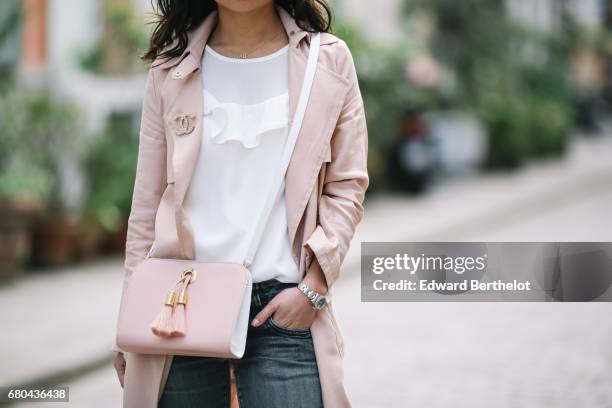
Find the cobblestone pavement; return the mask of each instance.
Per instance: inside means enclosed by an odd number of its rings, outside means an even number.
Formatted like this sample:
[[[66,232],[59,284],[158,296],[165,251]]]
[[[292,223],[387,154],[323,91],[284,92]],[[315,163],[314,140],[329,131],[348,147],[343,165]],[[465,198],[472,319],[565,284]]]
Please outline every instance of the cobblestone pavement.
[[[346,382],[355,407],[501,407],[567,408],[582,407],[612,407],[612,304],[605,303],[360,303],[359,280],[353,275],[336,293],[336,308],[346,340]],[[486,241],[612,241],[612,177],[608,188],[583,189],[579,194],[571,193],[539,210],[523,211],[522,215],[497,219],[492,223],[467,223],[446,233],[429,235],[432,239]]]
[[[122,396],[121,389],[114,368],[108,364],[108,366],[86,375],[78,379],[70,381],[63,386],[69,386],[69,403],[59,403],[47,402],[43,403],[37,402],[18,404],[17,406],[24,408],[57,408],[61,407],[82,408],[118,408],[122,406]]]
[[[358,288],[346,290],[335,296],[339,317],[346,340],[346,383],[355,407],[546,407],[612,407],[612,309],[609,304],[497,303],[423,303],[365,304],[359,302]]]
[[[334,301],[346,342],[345,369],[346,384],[354,407],[502,407],[556,407],[612,407],[612,304],[599,303],[360,303],[358,242],[372,240],[467,240],[534,241],[583,240],[612,241],[612,178],[612,161],[596,146],[582,158],[595,166],[589,176],[581,177],[573,162],[545,165],[510,176],[495,176],[448,186],[417,200],[394,196],[380,197],[370,203],[366,218],[359,230],[335,291]],[[114,313],[90,311],[91,305],[116,302],[120,283],[120,261],[97,264],[85,274],[72,271],[25,282],[26,291],[42,299],[53,279],[78,295],[79,284],[97,288],[96,294],[88,299],[79,296],[77,303],[58,301],[44,305],[49,321],[22,330],[47,334],[47,342],[41,345],[32,336],[4,337],[0,378],[21,378],[39,373],[29,362],[41,360],[43,366],[51,367],[81,358],[84,353],[106,353],[111,339],[103,337],[114,324]],[[106,367],[70,382],[72,407],[120,407],[121,391],[111,367]],[[58,313],[66,313],[68,323],[82,338],[68,348],[62,346],[67,334],[53,332]],[[19,301],[17,293],[0,291],[0,306],[3,310]],[[97,323],[79,327],[79,316],[88,312],[96,316]],[[3,314],[0,325],[10,328],[13,323]],[[47,361],[49,355],[58,357],[53,361]],[[550,194],[539,194],[549,188]],[[29,367],[11,368],[21,364]]]

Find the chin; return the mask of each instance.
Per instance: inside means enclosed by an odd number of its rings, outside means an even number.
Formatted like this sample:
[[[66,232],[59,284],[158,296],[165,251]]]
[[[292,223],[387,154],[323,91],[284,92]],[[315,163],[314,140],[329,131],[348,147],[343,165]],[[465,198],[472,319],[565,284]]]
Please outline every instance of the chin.
[[[217,4],[222,7],[234,12],[249,12],[268,5],[275,2],[272,0],[216,0]]]

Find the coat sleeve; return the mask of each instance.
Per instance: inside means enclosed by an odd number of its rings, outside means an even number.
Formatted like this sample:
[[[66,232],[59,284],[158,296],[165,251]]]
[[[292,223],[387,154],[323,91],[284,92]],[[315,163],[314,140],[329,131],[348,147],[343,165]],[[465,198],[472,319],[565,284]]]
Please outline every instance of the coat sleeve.
[[[159,203],[161,199],[166,181],[166,142],[162,118],[161,104],[156,85],[155,71],[151,68],[147,76],[140,127],[137,166],[130,214],[128,220],[125,254],[123,287],[121,297],[121,303],[123,303],[123,297],[133,270],[140,260],[144,259],[153,243],[155,235],[155,219]],[[112,350],[117,351],[123,351],[114,343]]]
[[[368,136],[363,102],[352,57],[344,42],[340,40],[339,45],[342,57],[338,63],[339,70],[350,82],[350,87],[346,95],[344,103],[331,140],[331,161],[326,169],[318,211],[318,223],[314,231],[304,244],[315,256],[323,271],[328,287],[332,286],[338,278],[341,266],[356,228],[363,216],[363,200],[369,181],[367,170]]]

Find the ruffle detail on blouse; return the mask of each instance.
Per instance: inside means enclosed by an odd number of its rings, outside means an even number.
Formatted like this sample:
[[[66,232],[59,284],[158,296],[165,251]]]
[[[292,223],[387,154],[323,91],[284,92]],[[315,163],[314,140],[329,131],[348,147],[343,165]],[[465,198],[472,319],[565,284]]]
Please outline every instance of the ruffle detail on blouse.
[[[211,142],[217,144],[221,144],[231,141],[238,141],[246,148],[250,149],[258,146],[262,135],[270,131],[287,127],[288,123],[288,92],[268,99],[260,103],[248,105],[218,101],[215,96],[205,90],[204,114],[211,124]]]

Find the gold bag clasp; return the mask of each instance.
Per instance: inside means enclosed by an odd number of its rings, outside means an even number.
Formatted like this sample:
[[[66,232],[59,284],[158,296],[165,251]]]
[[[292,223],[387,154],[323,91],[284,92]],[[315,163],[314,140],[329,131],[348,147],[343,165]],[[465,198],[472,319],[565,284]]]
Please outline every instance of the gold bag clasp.
[[[184,278],[188,276],[186,275],[191,275],[190,282],[194,282],[196,280],[197,276],[197,272],[194,268],[190,267],[182,271],[181,278]]]

